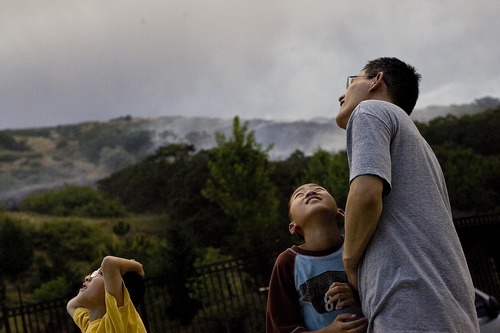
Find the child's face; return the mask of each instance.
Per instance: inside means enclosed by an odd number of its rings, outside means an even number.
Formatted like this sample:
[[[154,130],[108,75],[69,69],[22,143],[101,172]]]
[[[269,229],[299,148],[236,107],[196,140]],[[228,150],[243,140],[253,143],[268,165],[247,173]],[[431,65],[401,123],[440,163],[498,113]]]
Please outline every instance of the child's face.
[[[87,308],[104,303],[105,296],[105,292],[104,279],[100,268],[92,273],[86,276],[83,284],[79,291],[79,296],[80,300]]]
[[[321,214],[330,221],[336,221],[336,219],[338,208],[335,200],[327,190],[317,184],[312,183],[308,184],[305,184],[297,188],[293,193],[290,199],[289,208],[291,223],[303,228],[306,220],[316,215]]]

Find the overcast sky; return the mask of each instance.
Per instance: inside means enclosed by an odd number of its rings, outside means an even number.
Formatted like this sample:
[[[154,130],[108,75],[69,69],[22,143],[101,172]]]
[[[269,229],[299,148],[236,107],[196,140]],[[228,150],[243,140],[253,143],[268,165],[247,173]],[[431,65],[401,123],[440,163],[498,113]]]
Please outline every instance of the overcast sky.
[[[382,56],[395,56],[415,66],[422,75],[421,94],[417,107],[468,103],[483,96],[500,97],[500,0],[343,0],[249,0],[245,1],[183,0],[77,0],[0,0],[0,128],[22,128],[68,124],[92,120],[105,120],[122,116],[151,117],[170,115],[255,118],[286,120],[334,117],[338,109],[337,97],[343,92],[347,75],[357,74],[367,61]]]

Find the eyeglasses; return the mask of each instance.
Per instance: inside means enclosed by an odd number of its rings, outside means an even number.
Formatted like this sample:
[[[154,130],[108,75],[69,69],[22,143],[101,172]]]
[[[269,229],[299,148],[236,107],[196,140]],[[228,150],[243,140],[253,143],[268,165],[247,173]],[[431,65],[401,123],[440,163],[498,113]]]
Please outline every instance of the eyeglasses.
[[[372,78],[376,76],[374,75],[352,75],[347,77],[346,89],[351,85],[354,79],[355,78],[359,77],[363,77]]]
[[[99,270],[96,270],[89,275],[90,278],[94,278],[98,276],[99,275],[103,276],[102,275],[102,273],[101,269],[97,269]]]

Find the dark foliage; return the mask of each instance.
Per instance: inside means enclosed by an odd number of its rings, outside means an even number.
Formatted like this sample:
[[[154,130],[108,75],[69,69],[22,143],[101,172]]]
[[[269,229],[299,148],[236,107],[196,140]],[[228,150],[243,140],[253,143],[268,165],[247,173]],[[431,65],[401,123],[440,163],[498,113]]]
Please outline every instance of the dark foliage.
[[[3,132],[0,132],[0,150],[4,150],[21,151],[29,150],[29,148],[25,143],[24,141],[20,141],[16,140],[12,135],[5,131],[1,131]]]
[[[427,124],[416,123],[419,129],[430,145],[434,147],[442,145],[446,143],[453,143],[461,147],[472,149],[475,153],[486,156],[500,155],[500,107],[494,109],[490,109],[475,115],[466,115],[459,118],[451,115],[444,117],[435,118]]]
[[[36,193],[29,196],[22,201],[20,206],[21,210],[36,212],[42,214],[61,216],[70,216],[103,217],[117,217],[125,215],[126,211],[124,206],[115,199],[104,196],[103,194],[89,187],[83,186],[68,186],[59,189],[40,193]]]

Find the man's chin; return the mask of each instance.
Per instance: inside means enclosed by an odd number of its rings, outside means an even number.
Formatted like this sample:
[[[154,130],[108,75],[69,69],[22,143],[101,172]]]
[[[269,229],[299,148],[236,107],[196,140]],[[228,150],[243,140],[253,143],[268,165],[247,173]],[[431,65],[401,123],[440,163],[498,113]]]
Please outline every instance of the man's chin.
[[[342,117],[337,116],[336,118],[336,122],[337,126],[343,129],[345,129],[347,124],[347,121]]]

